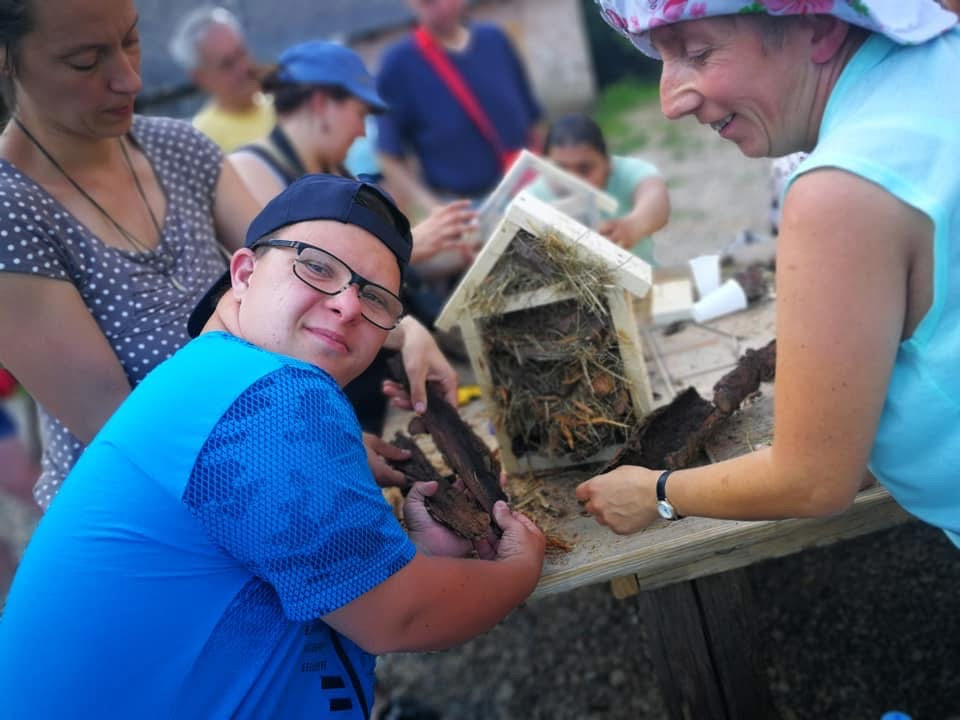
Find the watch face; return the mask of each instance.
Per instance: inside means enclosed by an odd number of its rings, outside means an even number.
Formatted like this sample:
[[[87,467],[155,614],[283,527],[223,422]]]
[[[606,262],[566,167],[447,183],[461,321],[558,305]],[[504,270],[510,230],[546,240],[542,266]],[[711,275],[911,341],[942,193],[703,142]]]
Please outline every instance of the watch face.
[[[675,511],[671,504],[667,501],[657,501],[657,508],[659,513],[662,518],[669,520],[675,519],[676,516]]]

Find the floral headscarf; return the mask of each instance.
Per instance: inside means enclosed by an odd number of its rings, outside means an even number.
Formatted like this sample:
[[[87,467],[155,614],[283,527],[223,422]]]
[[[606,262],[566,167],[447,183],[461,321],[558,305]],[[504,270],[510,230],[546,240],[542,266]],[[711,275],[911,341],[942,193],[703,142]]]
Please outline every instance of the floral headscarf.
[[[712,16],[755,13],[773,15],[830,14],[844,21],[884,35],[900,44],[919,44],[939,35],[957,23],[957,16],[945,10],[934,0],[755,0],[751,2],[744,0],[595,0],[605,21],[616,30],[628,38],[644,53],[655,58],[660,58],[650,43],[649,31],[659,26]]]

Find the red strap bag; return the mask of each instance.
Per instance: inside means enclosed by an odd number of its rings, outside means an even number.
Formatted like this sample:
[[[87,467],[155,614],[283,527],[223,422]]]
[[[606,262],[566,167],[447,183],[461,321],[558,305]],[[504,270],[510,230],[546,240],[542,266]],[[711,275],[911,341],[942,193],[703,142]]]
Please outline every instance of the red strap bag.
[[[454,65],[439,42],[422,27],[418,27],[413,34],[414,43],[427,62],[432,67],[499,158],[502,171],[507,172],[520,151],[509,151],[505,148],[499,134],[463,77]]]

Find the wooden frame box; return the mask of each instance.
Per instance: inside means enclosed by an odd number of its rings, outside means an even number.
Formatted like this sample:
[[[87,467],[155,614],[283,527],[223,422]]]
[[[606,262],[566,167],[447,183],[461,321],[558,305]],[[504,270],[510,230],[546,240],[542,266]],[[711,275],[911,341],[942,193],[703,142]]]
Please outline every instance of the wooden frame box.
[[[608,217],[617,211],[618,204],[614,197],[594,187],[580,178],[561,169],[547,160],[523,149],[500,182],[478,209],[478,241],[484,244],[497,227],[511,201],[538,179],[544,179],[556,194],[556,198],[547,202],[587,227],[595,228],[604,217]]]
[[[555,313],[568,312],[572,303],[579,319],[585,296],[593,300],[593,331],[579,336],[580,326],[565,342],[575,342],[578,349],[589,351],[591,342],[605,342],[603,352],[618,354],[616,371],[606,378],[606,385],[615,384],[623,405],[623,418],[636,423],[652,410],[652,396],[632,300],[646,295],[651,287],[651,269],[648,264],[528,193],[521,193],[511,202],[496,229],[440,313],[435,325],[444,331],[459,327],[476,377],[494,425],[504,467],[510,473],[566,467],[609,460],[625,439],[628,426],[605,418],[593,418],[598,423],[622,427],[622,438],[585,457],[578,453],[568,433],[564,433],[571,451],[558,451],[555,442],[549,452],[541,445],[518,451],[517,438],[511,436],[504,423],[504,402],[511,402],[502,383],[494,375],[493,353],[502,351],[491,338],[509,317],[514,320],[524,313],[545,313],[544,317],[559,317]],[[603,282],[583,283],[580,275],[559,280],[530,271],[528,265],[509,267],[512,245],[523,241],[527,258],[540,239],[549,237],[550,243],[560,243],[566,254],[602,272]],[[498,296],[492,307],[478,306],[476,299],[490,295],[490,287],[499,287],[505,273],[513,274],[525,272],[523,290]],[[581,378],[563,382],[567,395],[577,383],[596,381],[597,373],[585,370]],[[539,372],[532,364],[525,370],[519,349],[513,348],[520,371]],[[537,336],[543,326],[531,326],[530,342],[539,343]],[[564,423],[562,416],[554,417],[545,409],[549,422]],[[601,392],[613,392],[607,386]]]

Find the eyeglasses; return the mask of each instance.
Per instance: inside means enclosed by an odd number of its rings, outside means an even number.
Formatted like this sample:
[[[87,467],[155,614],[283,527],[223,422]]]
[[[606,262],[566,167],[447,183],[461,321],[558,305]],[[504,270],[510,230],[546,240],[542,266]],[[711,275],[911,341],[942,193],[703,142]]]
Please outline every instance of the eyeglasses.
[[[396,295],[380,285],[372,282],[354,272],[347,264],[332,254],[307,243],[274,238],[256,242],[250,249],[267,246],[293,248],[298,252],[292,268],[297,278],[318,292],[330,296],[338,295],[355,283],[358,288],[358,298],[361,308],[361,315],[372,324],[384,330],[391,330],[397,326],[404,310],[403,302]]]

